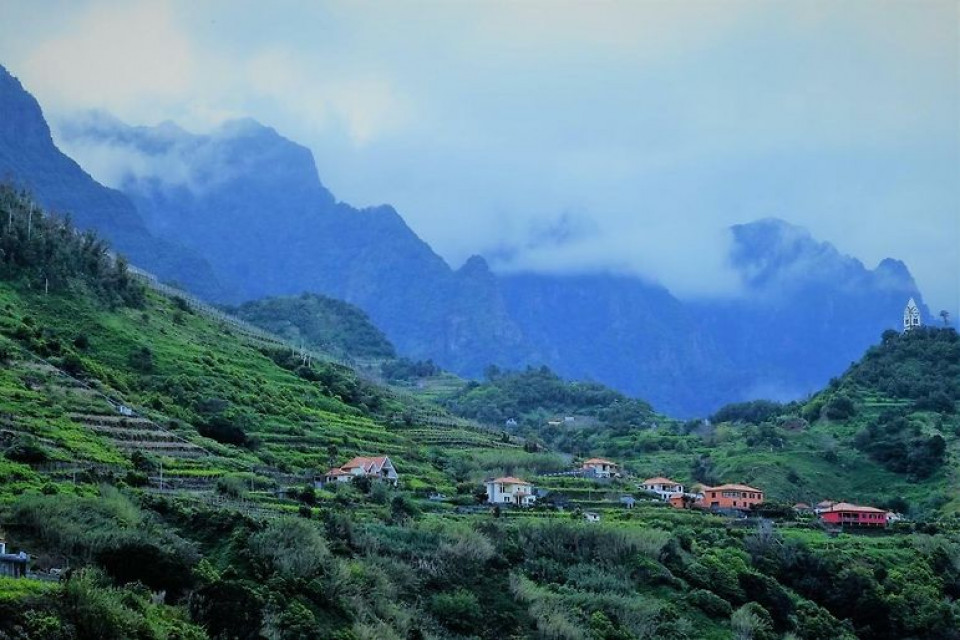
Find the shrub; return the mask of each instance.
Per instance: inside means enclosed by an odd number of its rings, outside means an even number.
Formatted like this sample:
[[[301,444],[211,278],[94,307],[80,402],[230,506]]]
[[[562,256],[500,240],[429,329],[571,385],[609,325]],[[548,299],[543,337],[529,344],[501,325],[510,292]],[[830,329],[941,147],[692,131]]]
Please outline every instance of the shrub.
[[[430,601],[430,611],[442,624],[452,631],[465,634],[469,634],[479,627],[483,614],[476,596],[472,592],[462,589],[451,592],[446,592],[434,595]]]
[[[46,448],[41,445],[36,439],[31,436],[22,435],[17,438],[12,445],[4,451],[4,457],[11,461],[26,464],[40,464],[48,461],[50,456]]]
[[[687,594],[685,598],[688,604],[698,608],[710,617],[719,618],[725,618],[731,615],[733,611],[730,603],[710,591],[703,589],[696,589]]]
[[[259,563],[264,575],[275,572],[285,578],[306,579],[317,575],[330,555],[327,545],[316,526],[302,519],[282,518],[272,522],[262,531],[251,536],[248,545],[252,555]]]
[[[855,405],[851,399],[845,395],[841,394],[836,394],[828,401],[824,408],[824,416],[831,420],[845,420],[855,415],[856,411]]]
[[[239,446],[246,446],[250,442],[243,428],[233,420],[223,415],[215,415],[197,425],[197,429],[201,436],[210,438],[222,444],[229,444]]]
[[[153,354],[150,348],[145,345],[129,353],[128,362],[133,369],[142,373],[148,373],[152,372],[154,367]]]

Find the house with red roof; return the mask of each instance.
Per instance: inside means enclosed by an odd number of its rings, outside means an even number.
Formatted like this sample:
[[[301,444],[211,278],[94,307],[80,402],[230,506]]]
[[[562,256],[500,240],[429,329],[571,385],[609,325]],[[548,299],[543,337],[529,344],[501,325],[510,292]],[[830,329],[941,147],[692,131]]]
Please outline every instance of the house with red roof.
[[[618,464],[609,460],[601,458],[591,458],[583,462],[581,469],[585,476],[591,476],[597,478],[608,478],[620,476],[620,469]]]
[[[532,506],[536,501],[534,486],[530,483],[516,477],[509,476],[492,479],[486,482],[487,502],[491,504],[500,505],[507,504],[521,506]]]
[[[675,496],[682,496],[684,492],[684,486],[680,483],[664,477],[655,477],[644,480],[640,485],[642,489],[657,494],[663,501],[669,501]]]
[[[887,512],[881,509],[849,503],[839,502],[819,512],[819,516],[822,521],[831,524],[844,526],[883,528],[887,526]]]
[[[748,510],[764,502],[764,495],[761,490],[742,484],[725,484],[715,487],[703,486],[700,492],[703,497],[699,501],[700,506],[712,509],[725,509]]]
[[[344,483],[351,482],[359,477],[365,477],[374,480],[384,481],[396,485],[399,477],[394,465],[387,456],[371,457],[358,456],[352,459],[341,467],[332,468],[324,474],[319,479],[315,479],[315,484],[321,485],[329,483]]]

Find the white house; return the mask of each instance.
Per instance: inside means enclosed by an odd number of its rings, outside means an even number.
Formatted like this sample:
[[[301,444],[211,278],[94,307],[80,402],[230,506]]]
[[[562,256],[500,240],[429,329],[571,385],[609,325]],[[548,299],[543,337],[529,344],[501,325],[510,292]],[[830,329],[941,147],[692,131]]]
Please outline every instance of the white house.
[[[328,483],[342,483],[351,482],[360,476],[383,481],[396,485],[399,477],[395,467],[387,456],[378,457],[355,457],[344,465],[338,468],[333,468],[328,471],[319,479],[315,479],[315,484],[322,485]]]
[[[30,561],[30,556],[22,551],[17,554],[6,554],[6,542],[0,537],[0,576],[4,576],[16,578],[24,577],[27,573],[27,569]]]
[[[667,501],[676,496],[683,496],[684,492],[683,485],[664,477],[654,477],[643,481],[640,486],[647,491],[655,493],[659,496],[661,500]]]
[[[590,458],[582,463],[582,470],[585,475],[591,475],[598,478],[604,478],[619,477],[620,473],[618,464],[609,460],[601,458]]]
[[[908,331],[914,328],[921,326],[921,320],[920,311],[914,299],[911,296],[904,310],[903,321],[903,330]]]
[[[491,504],[510,504],[522,506],[531,506],[537,501],[533,485],[521,479],[513,477],[501,477],[486,482],[487,502]]]
[[[584,512],[584,519],[588,522],[599,522],[601,519],[600,514],[595,512]]]

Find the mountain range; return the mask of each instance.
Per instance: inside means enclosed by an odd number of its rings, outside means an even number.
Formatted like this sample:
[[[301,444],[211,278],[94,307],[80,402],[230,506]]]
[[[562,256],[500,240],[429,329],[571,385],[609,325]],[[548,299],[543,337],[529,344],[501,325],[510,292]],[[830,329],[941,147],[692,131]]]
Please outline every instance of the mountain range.
[[[344,300],[363,309],[403,355],[429,359],[464,376],[478,376],[491,363],[507,369],[544,364],[565,377],[595,380],[646,399],[659,409],[677,415],[702,415],[728,402],[761,397],[781,399],[803,396],[839,373],[886,329],[897,326],[907,298],[923,299],[905,265],[891,258],[870,269],[799,228],[775,218],[732,227],[730,263],[742,277],[743,293],[735,299],[680,301],[664,287],[637,277],[614,274],[493,273],[484,257],[475,256],[455,270],[418,237],[391,206],[358,209],[340,201],[320,182],[311,151],[251,119],[228,122],[209,134],[196,135],[168,122],[155,127],[131,127],[105,114],[87,114],[64,123],[59,132],[64,144],[81,159],[106,159],[119,169],[111,179],[115,190],[101,186],[55,147],[37,102],[6,71],[0,74],[0,172],[33,190],[42,203],[72,212],[79,225],[97,228],[136,263],[219,303],[237,303],[262,297],[313,292]]]

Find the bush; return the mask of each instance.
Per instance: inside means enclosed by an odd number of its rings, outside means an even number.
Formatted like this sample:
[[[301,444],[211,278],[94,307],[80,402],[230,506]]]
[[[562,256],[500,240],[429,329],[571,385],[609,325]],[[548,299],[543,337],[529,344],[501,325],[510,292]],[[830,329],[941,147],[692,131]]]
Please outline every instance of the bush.
[[[274,572],[285,578],[296,579],[307,579],[318,574],[330,555],[327,545],[316,526],[302,519],[282,518],[272,522],[262,531],[250,537],[248,545],[252,555],[259,564],[264,577]]]
[[[464,634],[470,634],[480,626],[483,614],[476,596],[472,592],[462,589],[451,592],[447,592],[434,595],[430,601],[430,611],[437,618],[439,622],[452,631]]]
[[[855,405],[851,399],[845,395],[841,394],[836,394],[827,403],[824,408],[824,416],[831,420],[845,420],[855,415],[856,411]]]
[[[201,436],[210,438],[222,444],[227,444],[239,446],[247,446],[251,443],[241,425],[232,420],[228,417],[223,415],[215,415],[197,425],[197,429]]]
[[[19,436],[10,447],[4,451],[4,457],[11,461],[26,464],[41,464],[49,460],[50,456],[46,448],[41,445],[36,439],[31,436]]]
[[[128,360],[129,365],[135,370],[145,374],[152,372],[154,367],[153,354],[150,348],[145,345],[129,353]]]
[[[718,596],[712,592],[704,589],[695,589],[686,595],[685,599],[689,605],[697,607],[707,615],[714,618],[727,618],[732,614],[733,610],[729,602]]]

